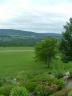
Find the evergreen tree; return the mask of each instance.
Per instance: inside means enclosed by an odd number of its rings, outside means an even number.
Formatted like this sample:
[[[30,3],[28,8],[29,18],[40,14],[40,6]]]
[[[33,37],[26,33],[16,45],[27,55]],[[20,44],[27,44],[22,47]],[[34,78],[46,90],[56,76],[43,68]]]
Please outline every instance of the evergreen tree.
[[[62,59],[65,63],[66,62],[72,61],[72,19],[71,17],[68,23],[67,21],[67,23],[64,27],[65,31],[64,29],[63,36],[60,47],[62,54]]]

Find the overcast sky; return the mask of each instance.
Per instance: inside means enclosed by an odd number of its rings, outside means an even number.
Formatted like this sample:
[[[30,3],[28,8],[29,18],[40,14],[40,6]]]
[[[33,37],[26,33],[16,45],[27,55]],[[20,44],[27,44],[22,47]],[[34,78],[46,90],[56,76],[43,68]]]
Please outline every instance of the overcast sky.
[[[15,29],[22,30],[38,32],[50,32],[54,33],[52,32],[58,33],[62,32],[63,28],[63,24],[64,25],[66,24],[66,20],[67,22],[71,16],[72,18],[72,0],[0,0],[0,29]]]

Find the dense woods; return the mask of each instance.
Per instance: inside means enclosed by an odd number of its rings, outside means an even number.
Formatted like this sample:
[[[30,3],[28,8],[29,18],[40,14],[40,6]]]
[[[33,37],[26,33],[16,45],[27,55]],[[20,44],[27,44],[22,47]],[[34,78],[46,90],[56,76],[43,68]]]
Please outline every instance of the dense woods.
[[[35,45],[35,43],[39,42],[41,40],[45,37],[49,36],[50,37],[55,37],[60,38],[63,36],[61,34],[53,33],[38,33],[26,31],[17,30],[7,29],[0,29],[0,46],[31,46]]]

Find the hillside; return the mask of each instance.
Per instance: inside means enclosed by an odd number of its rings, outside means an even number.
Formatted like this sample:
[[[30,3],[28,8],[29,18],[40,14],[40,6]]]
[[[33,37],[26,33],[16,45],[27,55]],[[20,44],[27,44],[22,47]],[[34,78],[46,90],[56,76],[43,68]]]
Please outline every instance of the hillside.
[[[9,29],[0,29],[0,46],[31,46],[35,44],[36,42],[47,36],[55,37],[60,38],[62,37],[61,34],[53,33],[38,33],[26,31],[17,30]]]

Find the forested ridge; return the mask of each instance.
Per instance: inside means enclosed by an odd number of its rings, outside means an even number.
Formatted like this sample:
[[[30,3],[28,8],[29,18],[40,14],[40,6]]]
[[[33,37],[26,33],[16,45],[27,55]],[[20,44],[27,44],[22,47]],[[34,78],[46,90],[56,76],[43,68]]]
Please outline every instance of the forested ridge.
[[[44,37],[48,36],[60,38],[63,36],[61,34],[53,33],[37,33],[29,31],[16,30],[10,29],[0,29],[0,46],[32,46],[37,42],[44,38]]]

